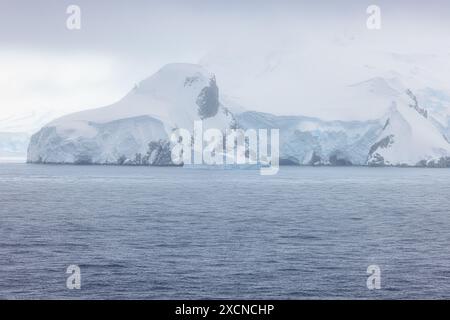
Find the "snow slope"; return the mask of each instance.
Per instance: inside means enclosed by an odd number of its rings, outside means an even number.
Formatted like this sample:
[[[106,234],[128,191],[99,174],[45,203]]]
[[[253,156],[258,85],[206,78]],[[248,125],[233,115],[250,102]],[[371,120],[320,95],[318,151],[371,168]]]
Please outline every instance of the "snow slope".
[[[281,39],[276,46],[252,39],[240,46],[220,47],[204,56],[199,63],[215,74],[221,82],[221,89],[243,105],[270,113],[310,116],[324,120],[355,120],[364,121],[382,117],[389,109],[394,93],[389,87],[396,89],[396,83],[415,92],[421,104],[428,107],[432,113],[436,109],[443,118],[446,127],[450,108],[450,90],[448,79],[450,68],[448,51],[434,50],[411,43],[409,48],[405,42],[394,46],[383,46],[366,34],[342,36],[326,34],[323,38],[318,36],[306,37],[280,35]],[[379,83],[374,85],[372,99],[367,100],[368,95],[355,93],[354,86],[373,79],[378,79]],[[389,96],[387,103],[379,102]]]
[[[423,114],[414,108],[414,104],[408,104],[405,102],[396,103],[394,102],[386,116],[385,126],[378,136],[377,141],[370,149],[368,161],[368,165],[391,165],[436,166],[450,158],[450,145],[444,136],[429,118],[427,114]]]
[[[114,163],[127,161],[148,153],[149,142],[167,141],[170,133],[175,128],[184,128],[192,132],[194,121],[202,119],[204,128],[212,127],[222,129],[229,128],[233,121],[232,116],[219,100],[219,92],[214,75],[197,65],[187,64],[171,64],[165,66],[154,75],[138,84],[135,88],[122,99],[113,105],[91,110],[75,113],[58,119],[48,124],[32,137],[28,151],[28,162],[59,163]]]
[[[325,121],[317,118],[297,116],[278,116],[261,113],[244,113],[237,115],[238,123],[246,128],[256,127],[280,128],[281,149],[280,153],[285,161],[294,164],[370,165],[445,166],[450,158],[450,145],[445,135],[445,126],[436,120],[433,108],[426,108],[421,103],[424,99],[420,99],[397,78],[374,77],[367,80],[349,85],[345,93],[348,97],[348,102],[356,104],[361,108],[368,108],[374,104],[382,107],[386,105],[391,106],[384,115],[377,120],[359,121]]]
[[[28,162],[59,163],[129,163],[163,165],[170,163],[170,145],[167,138],[174,128],[183,128],[192,132],[195,120],[203,120],[203,128],[217,128],[221,130],[236,126],[245,129],[280,129],[280,163],[300,165],[379,165],[446,166],[450,155],[450,145],[445,136],[443,120],[437,117],[438,101],[428,109],[421,101],[429,101],[438,94],[434,91],[424,100],[426,91],[411,90],[400,77],[374,77],[347,85],[336,101],[354,104],[362,109],[391,106],[384,115],[375,120],[353,121],[326,121],[315,117],[297,116],[284,116],[246,110],[227,96],[220,96],[215,76],[200,66],[188,64],[170,64],[138,85],[120,101],[110,106],[76,113],[58,119],[48,124],[32,137],[28,151]]]

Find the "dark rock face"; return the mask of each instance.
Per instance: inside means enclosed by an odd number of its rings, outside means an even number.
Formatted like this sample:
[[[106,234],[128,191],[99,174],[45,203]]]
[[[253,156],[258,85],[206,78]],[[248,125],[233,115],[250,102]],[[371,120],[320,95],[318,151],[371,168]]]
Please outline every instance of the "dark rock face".
[[[208,118],[213,117],[217,114],[220,105],[219,100],[219,90],[216,83],[215,77],[210,79],[210,86],[203,88],[198,97],[196,102],[199,107],[198,112],[201,119],[205,119]]]
[[[171,158],[171,152],[172,146],[170,141],[159,139],[161,140],[155,141],[151,141],[148,145],[148,151],[144,154],[140,153],[136,153],[133,159],[128,158],[124,155],[120,157],[117,161],[117,165],[142,166],[172,166],[174,165]]]
[[[93,164],[93,161],[91,155],[87,154],[82,154],[78,155],[74,162],[74,164],[81,165],[89,165]]]
[[[163,166],[173,165],[171,157],[171,145],[169,141],[160,140],[156,142],[154,141],[149,143],[149,149],[147,153],[148,161],[148,165]]]
[[[320,156],[314,152],[313,153],[313,154],[309,163],[307,164],[309,165],[313,165],[313,166],[317,165],[321,165],[322,164],[322,160]]]
[[[412,108],[415,109],[418,113],[422,115],[423,117],[428,118],[428,113],[427,109],[420,107],[418,102],[417,98],[409,88],[406,92],[407,95],[412,99],[413,103],[413,104],[408,105]]]
[[[420,161],[416,166],[422,167],[441,168],[450,168],[450,157],[442,157],[438,160],[436,160],[428,161],[428,162],[424,160]]]
[[[294,158],[280,158],[279,163],[282,166],[298,166],[299,164],[298,160]]]
[[[368,162],[366,163],[370,166],[381,166],[385,165],[385,162],[383,156],[382,157],[379,153],[375,152],[380,149],[387,148],[394,143],[394,135],[389,135],[379,141],[373,145],[371,146],[368,157]]]
[[[369,166],[384,166],[385,164],[384,159],[380,154],[376,153],[377,154],[374,154],[368,163]]]
[[[387,136],[376,143],[370,148],[369,155],[373,155],[375,151],[379,149],[380,148],[386,148],[394,142],[393,138],[395,137],[392,135],[388,135],[390,136]]]
[[[345,155],[338,151],[337,151],[331,155],[329,159],[330,165],[337,166],[351,166],[352,164],[352,163]]]

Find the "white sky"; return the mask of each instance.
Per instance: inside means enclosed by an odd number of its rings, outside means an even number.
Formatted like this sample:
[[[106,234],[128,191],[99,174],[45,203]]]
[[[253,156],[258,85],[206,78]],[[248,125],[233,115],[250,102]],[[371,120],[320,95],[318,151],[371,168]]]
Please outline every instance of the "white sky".
[[[242,61],[242,66],[235,63],[229,72],[247,72],[248,63],[275,54],[284,63],[295,63],[296,57],[305,59],[305,49],[317,54],[315,61],[323,55],[330,64],[330,46],[348,45],[355,48],[356,55],[384,52],[449,54],[450,34],[450,5],[448,1],[383,1],[279,1],[208,0],[161,1],[51,0],[30,1],[18,0],[0,0],[0,119],[25,114],[33,111],[54,110],[56,115],[101,106],[117,101],[137,82],[149,76],[166,63],[210,61],[212,67],[223,59]],[[283,92],[284,85],[295,81],[295,72],[278,73],[274,89],[258,98],[260,88],[246,84],[243,100],[248,108],[277,113],[314,115],[326,118],[340,116],[325,108],[307,109],[298,108],[295,95]],[[372,3],[380,5],[382,12],[382,31],[368,31],[365,25],[367,16],[365,9]],[[82,11],[82,30],[72,31],[66,29],[66,9],[69,4],[78,4]],[[233,91],[232,74],[217,79],[222,91]],[[246,78],[237,74],[236,78]]]

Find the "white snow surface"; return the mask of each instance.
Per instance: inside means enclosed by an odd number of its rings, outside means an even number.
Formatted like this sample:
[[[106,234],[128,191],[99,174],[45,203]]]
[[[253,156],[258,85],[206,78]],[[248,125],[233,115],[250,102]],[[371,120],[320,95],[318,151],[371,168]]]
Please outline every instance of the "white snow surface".
[[[192,132],[195,121],[200,121],[198,100],[203,90],[211,85],[211,81],[215,81],[214,76],[201,66],[190,64],[169,64],[160,69],[157,73],[141,82],[121,100],[112,105],[96,109],[79,112],[62,117],[47,124],[40,132],[33,136],[28,152],[28,161],[33,162],[71,163],[81,160],[96,163],[105,163],[116,162],[119,157],[124,156],[131,159],[138,153],[146,154],[148,142],[167,139],[174,128],[183,128]],[[229,128],[232,120],[231,116],[221,104],[216,114],[203,120],[204,130],[211,127],[222,129]]]
[[[282,158],[297,164],[311,164],[360,165],[371,164],[375,157],[382,158],[384,165],[416,165],[422,161],[430,161],[450,157],[450,145],[445,136],[448,131],[447,95],[442,90],[429,88],[413,79],[390,72],[385,76],[375,76],[346,84],[343,90],[332,89],[329,82],[322,93],[330,101],[349,105],[353,108],[386,110],[383,115],[373,120],[353,121],[324,120],[313,117],[299,116],[282,116],[259,112],[249,112],[231,95],[224,95],[220,92],[217,111],[207,117],[200,116],[199,103],[206,89],[214,88],[216,77],[202,66],[190,64],[170,64],[139,84],[122,99],[113,105],[68,115],[51,122],[32,137],[28,152],[28,162],[41,162],[71,163],[88,161],[94,163],[116,163],[118,158],[122,156],[132,159],[136,153],[145,154],[149,141],[166,140],[174,128],[184,128],[192,132],[194,122],[203,118],[203,128],[228,129],[236,121],[241,128],[256,129],[261,128],[268,129],[275,128],[280,130],[280,153]],[[414,102],[407,90],[416,96],[419,106],[429,113],[425,116],[413,107]],[[392,56],[402,63],[413,63],[404,56]],[[267,72],[274,72],[279,64],[275,63]],[[217,84],[220,89],[221,79],[217,78]],[[309,104],[313,107],[314,101],[307,100]],[[390,143],[382,145],[387,138]],[[296,85],[301,87],[302,81]]]
[[[391,142],[388,146],[376,149],[376,153],[384,158],[384,165],[416,165],[421,161],[437,161],[441,158],[450,157],[450,145],[443,135],[430,119],[425,117],[408,105],[406,101],[398,103],[393,103],[386,117],[386,127],[379,135],[378,140],[391,136]]]

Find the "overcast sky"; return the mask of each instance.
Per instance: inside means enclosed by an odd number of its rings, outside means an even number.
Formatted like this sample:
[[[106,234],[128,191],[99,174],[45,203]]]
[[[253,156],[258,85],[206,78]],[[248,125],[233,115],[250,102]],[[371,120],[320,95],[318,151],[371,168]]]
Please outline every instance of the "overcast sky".
[[[297,50],[304,38],[315,38],[319,41],[329,41],[333,35],[342,35],[344,40],[357,34],[367,46],[373,46],[374,50],[389,48],[392,52],[417,50],[427,52],[446,51],[450,42],[450,2],[445,0],[437,1],[327,1],[201,0],[158,1],[138,0],[123,1],[115,0],[0,0],[0,118],[36,110],[53,109],[60,113],[100,106],[114,102],[126,93],[135,83],[149,76],[166,63],[177,62],[197,63],[210,54],[222,51],[234,52],[245,51],[248,56],[262,48],[279,48],[286,46],[287,50]],[[366,22],[367,16],[366,9],[371,4],[379,5],[382,10],[382,30],[376,33],[367,33]],[[67,30],[66,25],[66,9],[71,3],[81,7],[81,30]],[[265,111],[270,111],[268,106],[260,106]],[[255,110],[259,105],[251,105]]]

